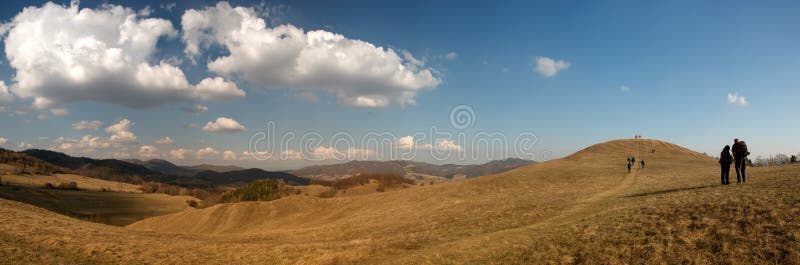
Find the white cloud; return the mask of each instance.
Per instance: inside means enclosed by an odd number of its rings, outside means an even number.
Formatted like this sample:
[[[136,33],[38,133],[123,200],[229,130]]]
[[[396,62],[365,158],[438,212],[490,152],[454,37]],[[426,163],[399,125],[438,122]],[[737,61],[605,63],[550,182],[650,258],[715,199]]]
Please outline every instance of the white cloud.
[[[160,157],[158,148],[148,145],[144,145],[139,148],[139,157],[147,159],[150,159]]]
[[[99,137],[94,137],[91,135],[86,135],[80,139],[75,139],[60,137],[53,141],[54,145],[50,148],[52,149],[73,154],[81,154],[86,155],[91,154],[99,150],[103,149],[107,149],[111,147],[111,143],[106,139]]]
[[[153,11],[153,9],[148,5],[144,8],[142,9],[137,12],[138,15],[142,17],[147,17],[151,15]]]
[[[201,129],[204,131],[210,132],[231,133],[239,132],[247,130],[246,128],[238,122],[232,119],[223,117],[218,117],[215,122],[209,122]]]
[[[170,2],[168,3],[162,3],[160,4],[160,8],[166,10],[168,12],[172,12],[175,7],[176,7],[176,3],[174,2]]]
[[[103,5],[96,9],[79,9],[77,1],[73,1],[68,7],[49,2],[40,7],[28,7],[3,26],[7,35],[5,39],[5,51],[10,65],[16,72],[11,90],[20,98],[34,98],[34,107],[41,109],[77,101],[97,101],[137,108],[162,105],[166,102],[220,99],[240,97],[245,93],[234,85],[219,78],[205,78],[197,85],[190,85],[181,69],[165,62],[151,64],[158,40],[164,37],[177,37],[178,33],[169,20],[154,18],[143,18],[132,9],[116,5]]]
[[[189,9],[182,15],[181,23],[183,30],[182,40],[186,44],[185,53],[194,58],[199,56],[202,50],[214,44],[218,44],[225,48],[228,54],[211,60],[206,64],[210,71],[224,75],[240,75],[249,81],[271,88],[316,89],[335,95],[341,104],[360,107],[385,107],[392,103],[399,105],[414,104],[417,93],[421,90],[438,86],[441,82],[433,69],[424,67],[424,63],[408,56],[402,57],[392,49],[378,47],[365,41],[349,39],[341,35],[321,30],[307,32],[292,25],[283,25],[269,28],[254,8],[237,7],[233,8],[226,2],[220,2],[215,6],[199,10]]]
[[[237,156],[236,155],[233,151],[229,150],[225,150],[223,153],[223,160],[237,160]]]
[[[155,144],[164,145],[170,145],[174,143],[174,140],[172,138],[168,137],[164,137],[164,138],[159,139],[155,141]]]
[[[265,158],[271,156],[269,152],[263,151],[253,154],[248,151],[243,151],[240,156],[238,156],[239,161],[240,160],[254,160],[260,158]]]
[[[185,159],[187,155],[191,154],[193,152],[191,149],[187,149],[182,148],[178,149],[174,149],[169,151],[168,154],[171,158],[176,159],[181,159],[179,160]]]
[[[65,108],[52,108],[54,109],[50,109],[51,114],[52,114],[55,116],[64,116],[69,115],[69,110]]]
[[[218,154],[220,153],[212,147],[206,147],[204,148],[198,149],[196,153],[196,158],[199,159],[204,159],[207,155]]]
[[[450,61],[456,60],[458,58],[458,54],[454,52],[449,52],[443,56],[444,59]]]
[[[738,93],[729,93],[727,97],[728,103],[729,104],[739,106],[745,106],[749,103],[745,97],[743,96],[738,95]]]
[[[18,149],[21,150],[32,149],[34,146],[31,144],[23,142],[22,142],[18,145]]]
[[[138,140],[137,136],[130,130],[131,126],[136,124],[127,119],[122,119],[116,123],[107,127],[105,130],[110,136],[109,140],[113,143],[122,144],[137,144]]]
[[[9,141],[8,140],[7,138],[0,137],[0,145],[5,144]]]
[[[199,104],[195,104],[190,107],[187,107],[183,108],[183,111],[189,113],[200,113],[208,111],[208,107],[204,105]]]
[[[108,138],[101,137],[97,136],[87,135],[80,139],[76,139],[61,137],[53,140],[53,144],[50,149],[68,153],[75,155],[80,155],[104,157],[130,157],[130,153],[135,153],[141,147],[138,147],[138,137],[132,132],[131,128],[135,123],[127,119],[123,119],[105,128]],[[99,130],[104,124],[99,121],[81,121],[71,125],[74,130]]]
[[[566,61],[561,60],[557,60],[557,61],[547,57],[534,57],[535,66],[534,70],[544,77],[551,77],[556,75],[560,71],[568,69],[570,67],[570,63]]]
[[[409,150],[413,149],[416,145],[413,136],[407,136],[399,138],[396,146],[401,149],[405,150]]]
[[[451,140],[445,139],[437,142],[435,146],[433,146],[429,144],[424,145],[422,149],[433,149],[441,151],[454,151],[458,152],[463,151],[463,147],[457,144],[453,141]]]
[[[103,122],[97,120],[91,121],[82,120],[80,121],[72,124],[72,129],[75,130],[92,130],[96,131],[100,129],[103,125]]]
[[[49,118],[48,117],[46,114],[38,114],[37,117],[37,119],[41,120],[45,120]]]
[[[302,153],[291,149],[287,149],[287,150],[282,151],[280,156],[279,159],[282,160],[298,160],[303,158],[303,154]]]
[[[0,80],[0,107],[4,107],[4,106],[12,103],[14,99],[13,95],[9,92],[9,90],[7,86],[3,80]]]
[[[214,78],[206,78],[199,82],[196,86],[196,91],[197,97],[203,100],[223,99],[227,99],[245,96],[245,92],[239,88],[235,83],[227,81],[220,77],[216,77]]]
[[[621,85],[619,89],[620,89],[621,92],[628,92],[632,89],[631,88],[625,85]]]
[[[447,139],[438,140],[435,145],[430,144],[426,144],[418,145],[414,140],[413,136],[407,136],[399,138],[395,146],[400,149],[405,150],[419,149],[426,150],[451,151],[463,151],[463,147],[462,147],[451,140]]]

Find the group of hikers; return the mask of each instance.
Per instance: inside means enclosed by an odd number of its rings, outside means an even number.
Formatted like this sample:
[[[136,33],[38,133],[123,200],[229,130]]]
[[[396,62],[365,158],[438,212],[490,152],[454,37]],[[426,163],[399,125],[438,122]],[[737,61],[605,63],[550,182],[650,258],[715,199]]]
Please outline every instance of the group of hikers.
[[[721,152],[719,162],[721,166],[721,179],[722,185],[729,185],[730,183],[729,175],[731,163],[735,163],[735,168],[737,179],[737,183],[746,183],[746,175],[745,171],[747,158],[746,158],[749,154],[747,146],[745,142],[738,139],[734,139],[734,143],[732,147],[726,145]]]
[[[627,159],[627,165],[628,173],[630,173],[633,165],[635,165],[636,160],[635,157],[630,157],[628,158]],[[645,166],[645,162],[644,160],[640,160],[640,163],[642,170]]]

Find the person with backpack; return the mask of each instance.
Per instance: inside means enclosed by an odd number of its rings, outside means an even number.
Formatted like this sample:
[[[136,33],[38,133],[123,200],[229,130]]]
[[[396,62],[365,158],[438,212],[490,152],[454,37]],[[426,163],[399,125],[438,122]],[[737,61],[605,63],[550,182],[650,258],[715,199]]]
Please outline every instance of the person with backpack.
[[[738,139],[734,139],[734,144],[731,150],[733,154],[734,160],[734,166],[736,171],[737,179],[737,183],[746,183],[746,158],[749,154],[745,141],[739,141]]]
[[[721,168],[721,179],[722,185],[729,185],[730,183],[729,175],[730,167],[731,163],[733,162],[733,158],[730,152],[730,146],[726,145],[722,151],[720,155],[719,164],[720,162]]]
[[[629,173],[631,172],[632,163],[629,159],[627,165],[628,174]]]

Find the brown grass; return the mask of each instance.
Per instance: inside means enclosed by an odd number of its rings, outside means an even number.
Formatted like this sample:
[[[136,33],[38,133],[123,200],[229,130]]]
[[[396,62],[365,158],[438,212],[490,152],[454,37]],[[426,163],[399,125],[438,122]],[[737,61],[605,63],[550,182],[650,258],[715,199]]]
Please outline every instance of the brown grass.
[[[798,263],[800,201],[798,177],[800,166],[751,169],[750,184],[719,187],[716,160],[665,142],[650,140],[619,140],[592,146],[569,157],[480,178],[351,197],[318,198],[307,196],[291,196],[273,201],[222,204],[204,209],[190,209],[174,214],[146,219],[124,228],[109,227],[75,220],[25,205],[0,200],[0,230],[13,238],[22,238],[50,248],[58,246],[87,259],[109,260],[118,263],[181,263],[370,264],[383,263],[406,264],[614,264],[671,263],[704,264],[712,263],[753,264]],[[625,158],[638,153],[637,160],[645,159],[648,167],[626,174]]]

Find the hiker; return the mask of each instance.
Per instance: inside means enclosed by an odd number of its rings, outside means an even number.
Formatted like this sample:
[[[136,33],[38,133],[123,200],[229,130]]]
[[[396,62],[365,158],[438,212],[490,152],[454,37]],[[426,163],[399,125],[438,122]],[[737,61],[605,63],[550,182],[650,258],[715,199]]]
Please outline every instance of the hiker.
[[[731,149],[732,154],[734,158],[734,165],[737,177],[737,183],[746,183],[746,157],[750,154],[747,149],[746,143],[743,141],[739,141],[738,139],[734,139],[734,143]]]
[[[631,171],[632,163],[629,161],[627,164],[627,169],[629,174]]]
[[[645,167],[645,161],[643,160],[641,160],[640,163],[642,169],[646,168]]]
[[[730,146],[726,145],[722,151],[720,155],[719,164],[720,162],[721,168],[721,179],[722,185],[729,185],[730,183],[729,175],[730,167],[731,163],[733,162],[733,158],[730,152]]]
[[[635,157],[631,157],[631,163],[635,163]]]

